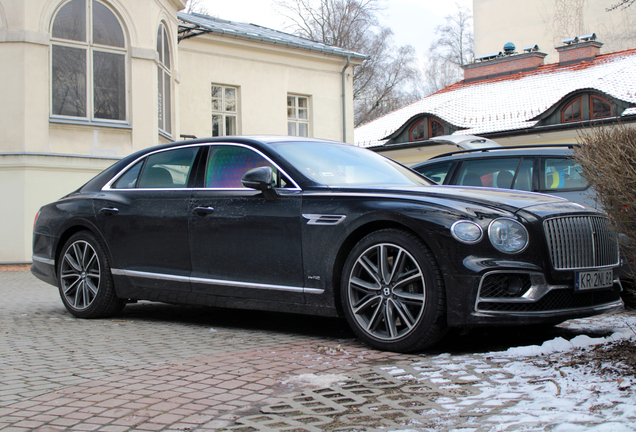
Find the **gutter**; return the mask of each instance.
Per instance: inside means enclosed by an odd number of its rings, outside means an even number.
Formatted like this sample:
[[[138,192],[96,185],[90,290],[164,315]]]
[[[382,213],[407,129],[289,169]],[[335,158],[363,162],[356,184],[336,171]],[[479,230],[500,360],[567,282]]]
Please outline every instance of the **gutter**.
[[[351,56],[347,55],[347,62],[342,71],[342,111],[343,133],[343,142],[347,142],[346,114],[346,71],[350,64],[350,57]]]

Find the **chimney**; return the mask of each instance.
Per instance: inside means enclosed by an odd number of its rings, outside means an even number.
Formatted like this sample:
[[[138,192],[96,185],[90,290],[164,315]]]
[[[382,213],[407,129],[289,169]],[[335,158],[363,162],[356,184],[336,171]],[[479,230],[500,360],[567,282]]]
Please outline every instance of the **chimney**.
[[[555,48],[559,54],[559,64],[564,65],[572,64],[592,60],[600,53],[600,48],[604,45],[601,43],[596,41],[596,36],[593,32],[592,34],[565,39],[562,42],[566,45]]]
[[[539,47],[535,44],[524,48],[524,53],[518,54],[514,53],[515,46],[508,42],[504,47],[504,52],[494,53],[482,56],[476,58],[474,63],[469,64],[462,66],[464,73],[464,81],[476,81],[524,72],[532,71],[544,64],[544,59],[548,54],[538,52]]]

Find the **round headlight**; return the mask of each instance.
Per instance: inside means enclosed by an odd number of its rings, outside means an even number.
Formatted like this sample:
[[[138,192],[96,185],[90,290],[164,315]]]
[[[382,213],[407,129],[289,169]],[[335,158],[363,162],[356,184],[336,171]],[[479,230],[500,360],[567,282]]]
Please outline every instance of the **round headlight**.
[[[459,241],[463,243],[470,244],[474,244],[478,242],[482,239],[483,235],[483,231],[481,226],[471,221],[466,221],[464,220],[455,222],[451,227],[451,233],[454,238]]]
[[[524,250],[528,243],[528,233],[524,226],[520,223],[512,219],[504,218],[493,220],[491,223],[488,230],[488,234],[491,242],[494,247],[499,250],[506,253],[518,253]]]

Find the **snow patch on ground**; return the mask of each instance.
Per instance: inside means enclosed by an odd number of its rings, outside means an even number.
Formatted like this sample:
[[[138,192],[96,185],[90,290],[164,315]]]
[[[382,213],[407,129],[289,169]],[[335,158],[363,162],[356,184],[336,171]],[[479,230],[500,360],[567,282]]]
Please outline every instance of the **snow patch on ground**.
[[[345,375],[339,374],[329,374],[319,375],[310,373],[308,374],[303,374],[294,376],[287,380],[282,382],[283,384],[298,385],[307,385],[317,387],[323,387],[327,388],[334,384],[339,383],[343,383],[351,379]]]

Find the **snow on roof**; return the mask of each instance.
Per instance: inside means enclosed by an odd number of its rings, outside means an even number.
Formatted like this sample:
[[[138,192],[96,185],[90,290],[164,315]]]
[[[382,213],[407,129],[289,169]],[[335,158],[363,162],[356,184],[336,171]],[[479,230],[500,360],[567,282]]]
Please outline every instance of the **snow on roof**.
[[[367,59],[368,56],[341,48],[317,42],[287,33],[253,24],[225,20],[207,15],[195,13],[187,13],[179,12],[177,15],[180,22],[179,33],[186,33],[189,29],[195,35],[206,33],[213,33],[219,35],[259,41],[295,48],[303,49],[346,57],[356,58],[362,60]]]
[[[537,123],[536,117],[548,110],[569,94],[581,89],[593,89],[627,102],[636,103],[636,49],[600,55],[593,60],[564,66],[553,64],[541,66],[534,71],[478,81],[456,83],[418,101],[361,126],[355,129],[355,144],[364,147],[373,147],[383,145],[387,137],[397,131],[412,117],[423,114],[434,115],[462,129],[454,134],[479,135],[489,133],[530,128]]]

